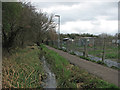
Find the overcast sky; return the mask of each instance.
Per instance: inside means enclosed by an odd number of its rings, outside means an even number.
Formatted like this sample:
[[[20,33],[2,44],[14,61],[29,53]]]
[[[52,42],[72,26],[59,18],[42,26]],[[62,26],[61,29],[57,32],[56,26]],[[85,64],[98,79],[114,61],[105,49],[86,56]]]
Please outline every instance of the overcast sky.
[[[61,19],[61,25],[60,32],[63,33],[89,33],[99,35],[97,34],[106,33],[111,34],[113,35],[118,32],[118,2],[55,2],[34,2],[34,0],[31,0],[33,5],[36,7],[37,11],[41,10],[46,13],[51,14],[55,14],[60,15]],[[55,19],[57,19],[56,17]]]

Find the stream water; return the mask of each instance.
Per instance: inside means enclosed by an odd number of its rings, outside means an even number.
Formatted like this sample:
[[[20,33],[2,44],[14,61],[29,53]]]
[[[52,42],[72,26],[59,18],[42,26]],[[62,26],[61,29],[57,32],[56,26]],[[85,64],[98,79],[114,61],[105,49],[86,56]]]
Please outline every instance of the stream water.
[[[44,69],[47,74],[47,79],[43,81],[45,82],[43,86],[43,88],[47,88],[45,89],[50,88],[51,88],[55,90],[56,86],[57,87],[55,75],[52,71],[51,73],[51,70],[48,68],[50,67],[48,63],[46,61],[44,56],[42,57],[43,67]]]

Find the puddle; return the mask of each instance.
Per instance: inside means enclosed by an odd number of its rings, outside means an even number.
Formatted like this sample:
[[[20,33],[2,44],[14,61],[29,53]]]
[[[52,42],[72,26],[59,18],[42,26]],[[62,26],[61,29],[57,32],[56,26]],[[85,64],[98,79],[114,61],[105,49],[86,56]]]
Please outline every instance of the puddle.
[[[42,58],[43,66],[44,69],[47,74],[47,78],[48,79],[44,80],[44,83],[43,88],[47,88],[45,89],[50,88],[51,88],[55,90],[56,86],[57,87],[55,75],[52,71],[51,73],[51,69],[50,71],[49,66],[45,59],[44,55]]]

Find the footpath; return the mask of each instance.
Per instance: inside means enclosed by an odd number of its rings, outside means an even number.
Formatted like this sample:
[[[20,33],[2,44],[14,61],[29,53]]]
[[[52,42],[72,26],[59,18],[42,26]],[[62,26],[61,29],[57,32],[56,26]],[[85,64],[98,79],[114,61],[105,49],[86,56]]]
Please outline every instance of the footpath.
[[[120,78],[117,77],[120,75],[120,71],[107,67],[106,67],[102,65],[96,64],[98,63],[93,63],[93,62],[82,59],[74,55],[72,55],[68,53],[61,50],[56,49],[48,46],[46,46],[47,48],[56,52],[60,55],[67,59],[68,61],[69,59],[69,62],[80,67],[81,68],[86,70],[90,73],[95,75],[103,79],[104,80],[109,82],[110,83],[116,84],[115,85],[120,87],[120,83],[119,80],[120,82]],[[118,83],[119,82],[119,85]]]

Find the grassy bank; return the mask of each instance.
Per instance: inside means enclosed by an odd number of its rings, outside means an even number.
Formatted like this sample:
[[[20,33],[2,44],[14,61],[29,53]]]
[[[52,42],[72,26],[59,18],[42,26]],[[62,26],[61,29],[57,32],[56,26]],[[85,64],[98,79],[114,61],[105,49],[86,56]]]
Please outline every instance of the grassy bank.
[[[115,85],[111,84],[107,83],[109,82],[104,81],[101,79],[91,74],[90,74],[84,70],[81,69],[76,66],[73,65],[69,63],[66,59],[59,55],[55,52],[46,48],[46,47],[42,45],[41,47],[42,47],[44,52],[46,53],[45,56],[47,61],[51,66],[52,71],[55,73],[57,81],[57,87],[60,88],[77,88],[75,87],[80,88],[118,88]]]
[[[44,73],[42,69],[42,64],[39,59],[39,54],[40,52],[38,48],[36,47],[38,46],[33,46],[35,47],[29,47],[22,49],[18,49],[13,53],[14,54],[8,57],[10,58],[5,58],[4,56],[3,61],[3,65],[2,76],[3,74],[2,79],[2,84],[3,88],[10,88],[8,87],[15,88],[40,88],[42,83],[42,80]]]

